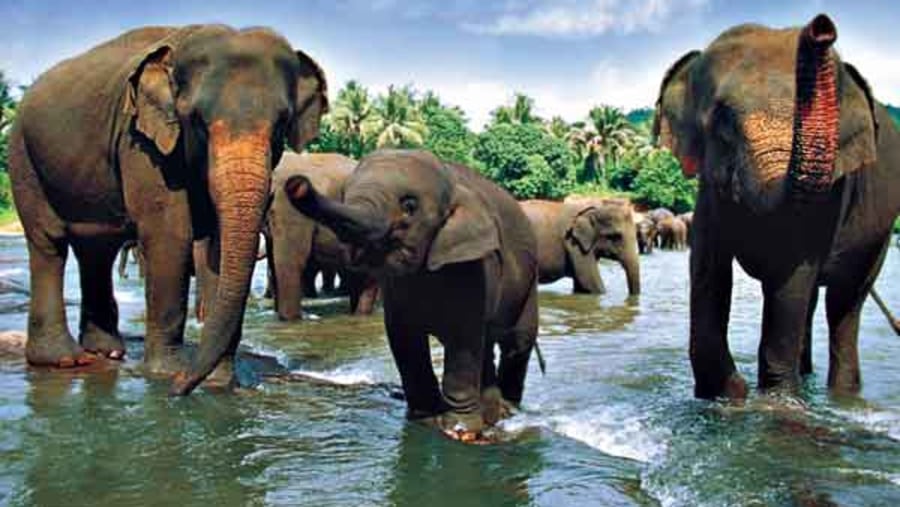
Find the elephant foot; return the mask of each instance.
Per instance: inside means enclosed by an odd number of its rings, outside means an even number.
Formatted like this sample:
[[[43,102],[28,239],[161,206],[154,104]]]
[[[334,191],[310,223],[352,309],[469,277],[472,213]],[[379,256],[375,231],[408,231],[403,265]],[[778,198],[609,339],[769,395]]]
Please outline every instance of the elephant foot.
[[[155,347],[147,347],[145,351],[145,366],[149,374],[156,376],[170,377],[177,373],[186,369],[188,362],[184,356],[184,348],[178,344],[173,346]]]
[[[125,356],[126,351],[124,343],[120,336],[113,335],[101,330],[95,326],[89,325],[88,329],[82,332],[79,338],[80,343],[83,349],[91,353],[115,360],[123,360]]]
[[[723,397],[733,400],[743,400],[747,398],[748,391],[746,382],[740,374],[735,371],[728,375],[721,383],[715,382],[704,381],[704,379],[697,379],[695,386],[695,397],[705,399],[713,399]]]
[[[483,410],[483,416],[485,424],[492,426],[501,420],[511,417],[515,411],[515,406],[510,402],[503,398],[499,387],[492,386],[485,389],[482,393],[481,403]]]
[[[201,384],[204,389],[211,390],[216,390],[229,391],[236,387],[237,383],[234,366],[234,358],[223,358],[216,367],[210,374]]]
[[[93,364],[98,359],[96,355],[89,353],[76,343],[67,331],[58,335],[35,339],[30,336],[26,343],[25,354],[27,362],[34,366],[40,366],[60,368],[71,368]]]
[[[450,439],[469,444],[483,445],[491,442],[484,435],[485,423],[482,414],[478,412],[472,413],[458,413],[450,411],[437,416],[436,421],[443,434]]]

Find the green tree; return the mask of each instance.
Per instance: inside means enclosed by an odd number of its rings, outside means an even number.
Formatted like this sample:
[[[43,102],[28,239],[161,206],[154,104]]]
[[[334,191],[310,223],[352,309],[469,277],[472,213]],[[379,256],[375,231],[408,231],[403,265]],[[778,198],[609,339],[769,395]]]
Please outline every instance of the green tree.
[[[554,138],[566,141],[572,128],[561,116],[555,116],[550,120],[544,123],[544,127],[547,133]]]
[[[329,149],[358,159],[373,148],[373,144],[366,137],[364,132],[365,126],[375,114],[368,90],[356,81],[351,79],[338,93],[332,112],[328,115],[323,123],[327,124],[330,137],[325,140],[320,132],[320,137]]]
[[[476,136],[467,126],[466,118],[462,110],[457,107],[449,107],[441,103],[437,95],[429,90],[424,96],[418,105],[428,132],[425,140],[424,147],[443,160],[456,162],[471,166],[475,163],[472,154],[475,143]]]
[[[575,157],[564,141],[549,136],[539,124],[519,124],[499,123],[492,126],[477,136],[474,155],[483,173],[519,198],[538,198],[559,199],[565,196],[572,188]]]
[[[392,85],[388,89],[386,94],[378,96],[373,104],[374,114],[367,119],[363,126],[363,137],[374,139],[376,148],[409,148],[423,146],[428,133],[428,129],[417,106],[412,88],[408,86],[398,88]]]
[[[512,105],[508,105],[500,106],[491,112],[491,125],[502,124],[536,124],[542,121],[534,112],[534,100],[526,95],[521,93],[516,93]]]
[[[668,150],[654,150],[641,159],[641,164],[633,181],[633,193],[636,201],[650,207],[666,207],[678,213],[685,212],[693,209],[696,199],[697,183],[695,179],[689,180],[684,177],[679,162]]]
[[[17,104],[11,93],[10,84],[1,70],[0,73],[0,172],[6,173],[8,168],[7,162],[9,130],[15,118]],[[8,198],[9,183],[8,178],[0,182],[0,207],[7,208],[11,202]]]

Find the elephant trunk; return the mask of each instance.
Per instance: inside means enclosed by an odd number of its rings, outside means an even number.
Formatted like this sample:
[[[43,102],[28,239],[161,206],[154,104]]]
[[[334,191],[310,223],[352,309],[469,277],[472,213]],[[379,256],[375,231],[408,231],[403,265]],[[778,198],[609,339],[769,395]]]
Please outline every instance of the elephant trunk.
[[[273,292],[277,314],[280,320],[289,321],[301,319],[302,315],[301,299],[304,295],[301,281],[304,261],[308,254],[308,250],[304,250],[312,245],[294,245],[287,241],[281,240],[274,242],[272,256],[275,285]]]
[[[207,377],[225,356],[236,348],[240,335],[251,278],[257,254],[259,236],[270,183],[270,143],[267,128],[252,133],[232,136],[220,125],[214,124],[211,129],[209,182],[210,192],[219,220],[220,259],[219,264],[219,278],[214,301],[208,302],[207,319],[203,329],[200,346],[190,371],[176,375],[171,391],[175,395],[188,394]]]
[[[319,194],[305,176],[293,176],[285,182],[285,191],[293,206],[302,213],[330,228],[338,237],[341,241],[359,247],[369,249],[382,247],[390,231],[390,227],[387,221],[379,212],[337,202]]]
[[[796,66],[796,90],[794,120],[794,130],[789,179],[793,193],[800,197],[820,195],[830,190],[833,179],[839,129],[839,108],[836,81],[837,68],[830,48],[838,37],[833,23],[826,15],[818,15],[800,32]]]
[[[636,238],[632,241],[626,241],[625,245],[624,254],[621,259],[620,263],[626,274],[627,282],[630,296],[639,295],[641,290],[640,270],[639,253],[639,249]]]

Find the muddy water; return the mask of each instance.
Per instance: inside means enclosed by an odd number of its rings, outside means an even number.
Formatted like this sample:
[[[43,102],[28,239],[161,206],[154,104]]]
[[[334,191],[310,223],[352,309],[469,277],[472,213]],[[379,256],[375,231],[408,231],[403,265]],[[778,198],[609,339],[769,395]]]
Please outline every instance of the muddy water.
[[[129,341],[130,360],[120,368],[82,374],[27,370],[19,357],[0,358],[0,504],[79,505],[130,505],[216,502],[221,505],[729,505],[789,505],[833,502],[842,505],[900,505],[900,338],[893,335],[873,303],[867,303],[860,335],[864,388],[859,398],[836,400],[826,393],[827,343],[823,311],[816,318],[814,361],[816,369],[799,400],[774,400],[756,395],[742,408],[693,400],[687,355],[687,253],[658,252],[642,258],[643,295],[628,300],[623,273],[614,265],[601,265],[610,292],[602,297],[568,295],[569,281],[541,288],[541,344],[549,367],[544,377],[533,363],[522,412],[503,424],[505,442],[491,447],[469,447],[445,440],[429,429],[403,421],[404,405],[392,395],[398,381],[386,344],[380,318],[343,317],[344,301],[330,300],[306,306],[308,320],[295,324],[278,323],[267,301],[252,299],[243,336],[248,349],[277,358],[280,366],[302,375],[299,381],[277,382],[253,376],[257,368],[243,367],[241,379],[255,386],[230,396],[203,393],[184,399],[168,400],[165,382],[143,378],[139,370],[140,341]],[[730,331],[732,348],[741,371],[751,383],[755,378],[761,302],[758,285],[740,273],[736,278]],[[133,279],[116,282],[124,331],[138,335],[142,332],[143,284]],[[28,284],[24,241],[4,238],[0,242],[0,278]],[[900,250],[892,249],[877,287],[888,304],[900,313]],[[25,328],[24,294],[0,294],[0,330]],[[70,262],[66,296],[78,301],[77,276]],[[258,269],[253,292],[261,295],[264,269]],[[69,306],[69,318],[75,330],[78,306]],[[199,327],[191,321],[188,334],[196,338]]]

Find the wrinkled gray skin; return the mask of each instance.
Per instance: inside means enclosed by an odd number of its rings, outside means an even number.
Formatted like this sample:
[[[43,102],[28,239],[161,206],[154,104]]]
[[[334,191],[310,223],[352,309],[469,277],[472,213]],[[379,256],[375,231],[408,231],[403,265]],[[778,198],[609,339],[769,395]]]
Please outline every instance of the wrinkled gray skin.
[[[740,25],[724,32],[704,50],[687,53],[667,73],[662,83],[655,129],[662,145],[671,148],[687,174],[699,173],[700,187],[694,218],[691,257],[691,306],[690,355],[695,381],[695,395],[702,398],[746,396],[746,383],[737,372],[726,341],[732,286],[732,261],[736,258],[747,273],[761,282],[763,295],[762,336],[759,349],[758,388],[795,390],[804,374],[811,372],[811,322],[820,286],[826,286],[826,311],[829,327],[829,360],[828,385],[834,392],[857,392],[861,384],[857,343],[861,307],[882,265],[892,223],[900,210],[900,137],[885,109],[873,99],[867,83],[851,65],[842,61],[832,47],[838,33],[831,20],[821,14],[803,28],[773,29],[757,25]]]
[[[551,283],[564,277],[570,277],[574,280],[573,289],[575,293],[601,294],[606,291],[599,271],[597,259],[602,257],[618,261],[626,273],[630,295],[640,294],[640,271],[638,248],[631,207],[617,203],[591,202],[572,204],[540,200],[527,200],[519,203],[531,223],[538,241],[539,283]]]
[[[151,372],[176,373],[171,394],[187,394],[220,365],[218,380],[230,383],[232,358],[238,344],[272,168],[278,162],[285,142],[298,151],[317,134],[320,115],[328,108],[322,69],[304,53],[293,50],[283,37],[259,27],[240,31],[219,24],[182,27],[150,27],[133,30],[49,69],[25,92],[10,139],[9,170],[15,200],[28,241],[32,291],[26,357],[31,364],[64,367],[92,362],[94,353],[117,359],[124,355],[112,285],[112,264],[122,242],[136,237],[146,258],[146,362]],[[187,369],[181,362],[192,239],[211,236],[221,248],[220,277],[196,357]],[[67,327],[62,295],[63,271],[69,245],[78,259],[82,291],[80,344],[74,341]]]
[[[688,247],[691,243],[693,220],[693,212],[685,212],[676,216],[685,224],[687,231],[687,241]]]
[[[537,245],[531,226],[516,201],[496,185],[465,166],[442,162],[426,151],[378,151],[364,158],[345,184],[341,201],[328,199],[316,191],[302,175],[288,179],[284,191],[299,210],[330,227],[341,240],[353,245],[352,258],[356,266],[377,276],[383,290],[384,318],[392,353],[399,370],[411,418],[436,417],[441,427],[455,438],[473,438],[502,415],[506,403],[517,405],[522,400],[527,364],[537,336]],[[427,336],[436,336],[444,346],[444,371],[441,389],[433,371]],[[500,347],[499,368],[494,363],[494,344]]]
[[[283,320],[296,320],[302,317],[301,304],[304,293],[304,276],[314,276],[317,270],[324,268],[339,272],[342,279],[348,279],[351,313],[360,314],[369,314],[373,311],[378,285],[368,276],[363,273],[352,273],[346,269],[349,264],[346,245],[342,244],[331,230],[297,211],[290,202],[284,192],[284,184],[291,176],[304,175],[322,195],[331,199],[338,199],[344,182],[357,165],[356,161],[339,154],[303,154],[285,153],[273,176],[273,196],[267,218],[267,230],[271,237],[271,251],[269,258],[273,268],[273,291],[278,317]]]

